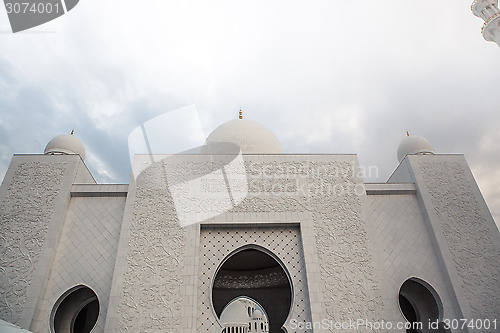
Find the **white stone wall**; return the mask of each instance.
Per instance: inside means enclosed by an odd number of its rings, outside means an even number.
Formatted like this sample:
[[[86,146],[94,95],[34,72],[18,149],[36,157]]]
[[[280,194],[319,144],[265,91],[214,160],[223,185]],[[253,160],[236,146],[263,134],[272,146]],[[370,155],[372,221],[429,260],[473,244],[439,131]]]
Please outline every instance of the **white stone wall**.
[[[137,186],[132,181],[129,190],[121,232],[119,247],[105,329],[106,332],[179,332],[188,327],[194,315],[186,304],[192,297],[193,288],[187,288],[187,284],[194,283],[195,272],[186,270],[195,260],[194,254],[195,236],[188,237],[192,228],[182,228],[177,224],[172,200],[166,188],[161,165],[156,164],[143,172],[137,179]]]
[[[379,290],[374,260],[368,248],[368,238],[361,198],[365,195],[356,157],[352,155],[246,155],[245,160],[250,195],[239,205],[227,212],[211,219],[205,223],[216,223],[227,222],[240,224],[260,222],[291,222],[299,224],[301,230],[312,321],[330,320],[335,321],[364,318],[374,321],[383,317],[383,304]],[[195,332],[197,327],[193,320],[198,314],[199,275],[201,271],[198,265],[200,251],[199,224],[183,228],[178,225],[172,198],[165,185],[165,172],[179,172],[187,169],[194,175],[203,173],[207,165],[187,157],[179,165],[177,170],[163,169],[161,162],[152,166],[137,177],[137,186],[131,186],[123,225],[116,271],[114,275],[106,332],[130,331],[151,332]],[[202,202],[192,207],[193,213],[202,214],[204,205],[214,204],[209,202]]]
[[[458,304],[449,290],[449,284],[436,251],[440,251],[433,243],[415,194],[407,194],[393,195],[385,193],[380,195],[368,195],[366,199],[367,208],[369,212],[369,237],[374,247],[373,252],[377,264],[376,268],[383,300],[386,310],[385,318],[393,323],[406,321],[402,314],[399,306],[398,297],[400,288],[407,279],[416,277],[429,283],[437,292],[443,304],[445,318],[457,318],[459,314],[457,310]]]
[[[258,196],[249,199],[246,204],[236,208],[235,211],[254,212],[265,212],[272,216],[283,214],[288,215],[301,223],[301,229],[304,233],[304,249],[311,302],[312,322],[318,323],[325,319],[334,322],[344,322],[361,318],[375,321],[382,317],[383,305],[377,285],[378,281],[372,256],[369,250],[365,218],[361,203],[365,192],[356,157],[347,155],[313,155],[299,156],[269,156],[250,159],[247,168],[250,174],[251,184],[250,189],[257,189]],[[272,194],[281,187],[286,194],[278,196]],[[296,184],[296,192],[289,191],[291,184]],[[368,331],[360,328],[360,332]]]
[[[111,287],[112,276],[115,264],[119,237],[125,204],[125,197],[118,197],[86,196],[84,197],[72,197],[70,203],[58,247],[54,265],[51,272],[50,280],[45,293],[42,310],[35,319],[36,324],[34,328],[34,332],[49,332],[49,318],[56,302],[66,291],[78,285],[85,285],[92,289],[98,297],[100,308],[100,314],[94,332],[96,333],[103,332]]]
[[[70,196],[70,188],[75,179],[78,167],[81,162],[80,157],[75,155],[57,156],[33,155],[15,155],[0,189],[0,318],[18,325],[27,329],[31,328],[34,313],[40,309],[42,296],[48,282],[48,276],[55,257],[55,251],[62,227]]]
[[[433,155],[431,156],[407,156],[413,178],[418,189],[419,198],[421,205],[428,215],[427,222],[431,229],[435,240],[440,249],[440,254],[451,280],[451,284],[458,300],[463,317],[467,319],[491,319],[500,317],[500,235],[490,213],[465,160],[462,155]],[[491,329],[477,331],[490,332],[496,332]]]
[[[199,224],[180,227],[175,205],[167,185],[167,173],[177,174],[189,169],[192,178],[212,168],[192,155],[180,159],[177,169],[165,169],[160,161],[147,169],[128,187],[121,185],[71,185],[76,182],[93,183],[78,156],[15,156],[0,190],[0,314],[1,318],[37,332],[47,332],[50,313],[55,302],[64,292],[78,284],[87,285],[97,293],[102,309],[95,332],[196,332],[206,324],[211,328],[202,330],[218,332],[217,319],[210,315],[210,283],[216,272],[202,269],[203,263],[210,263],[216,268],[227,253],[246,244],[260,245],[273,252],[287,265],[295,260],[298,269],[287,267],[294,280],[294,309],[289,319],[317,322],[324,320],[343,322],[360,318],[374,322],[383,320],[402,321],[397,299],[400,285],[408,278],[417,277],[429,283],[438,293],[443,303],[445,318],[498,318],[500,299],[500,236],[463,157],[451,155],[407,156],[390,181],[411,181],[416,185],[394,187],[395,193],[373,185],[367,197],[355,155],[244,155],[248,195],[242,203]],[[205,236],[217,238],[206,231],[222,227],[233,236],[240,230],[256,230],[256,237],[240,238],[208,261],[203,260]],[[216,202],[201,200],[190,206],[189,214],[200,218]],[[293,231],[295,243],[276,235],[281,232]],[[208,185],[200,191],[221,190]],[[297,255],[283,255],[286,249]],[[71,190],[79,193],[70,198]],[[360,328],[358,332],[373,331]]]
[[[92,175],[83,161],[81,162],[83,163],[79,163],[77,173],[74,180],[74,184],[96,184],[96,182]]]

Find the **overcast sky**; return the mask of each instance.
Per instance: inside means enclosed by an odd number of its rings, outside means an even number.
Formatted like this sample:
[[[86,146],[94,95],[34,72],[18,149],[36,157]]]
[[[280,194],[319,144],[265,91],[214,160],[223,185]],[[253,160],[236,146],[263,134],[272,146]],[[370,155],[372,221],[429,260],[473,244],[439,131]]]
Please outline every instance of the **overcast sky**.
[[[480,32],[483,21],[470,13],[471,0],[370,0],[247,1],[81,0],[74,9],[58,19],[23,33],[11,34],[5,8],[0,8],[0,175],[2,179],[14,153],[42,153],[47,142],[54,136],[74,131],[87,147],[86,163],[98,182],[129,183],[130,173],[127,139],[132,130],[147,120],[174,109],[194,104],[199,112],[205,135],[224,122],[236,118],[241,107],[245,117],[263,123],[275,133],[288,153],[357,153],[362,166],[378,166],[378,172],[366,181],[385,181],[397,165],[396,150],[406,131],[428,138],[438,153],[464,153],[496,220],[500,220],[500,101],[498,78],[500,71],[500,47],[484,40]]]

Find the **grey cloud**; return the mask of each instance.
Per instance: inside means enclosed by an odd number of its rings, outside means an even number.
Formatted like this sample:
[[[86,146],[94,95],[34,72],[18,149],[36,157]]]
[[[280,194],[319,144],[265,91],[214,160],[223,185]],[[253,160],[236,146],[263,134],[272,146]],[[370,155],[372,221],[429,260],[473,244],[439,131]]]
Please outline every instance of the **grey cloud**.
[[[75,8],[66,20],[54,21],[56,34],[0,41],[4,59],[0,64],[0,118],[5,129],[0,167],[5,167],[11,153],[40,152],[53,136],[70,131],[72,127],[101,164],[88,166],[94,172],[99,168],[109,169],[108,176],[96,176],[98,181],[128,182],[130,174],[128,158],[127,137],[132,129],[155,116],[186,105],[195,104],[203,119],[207,134],[221,123],[235,118],[241,106],[245,117],[262,122],[276,133],[288,152],[325,153],[357,153],[362,164],[379,166],[380,174],[369,181],[385,181],[397,165],[396,150],[406,131],[426,137],[438,152],[464,153],[472,167],[481,166],[477,182],[500,188],[498,181],[487,178],[498,166],[498,155],[477,151],[485,133],[498,132],[500,127],[497,74],[500,70],[498,47],[480,39],[481,22],[470,13],[467,4],[424,1],[413,3],[388,0],[382,3],[366,1],[341,3],[325,1],[306,4],[302,1],[237,3],[202,3],[192,8],[164,2],[147,2],[155,11],[136,12],[131,2],[120,2],[121,10],[113,19],[84,6]],[[499,212],[495,191],[490,190],[486,199]],[[90,14],[94,23],[87,25]],[[37,65],[31,65],[36,54]]]

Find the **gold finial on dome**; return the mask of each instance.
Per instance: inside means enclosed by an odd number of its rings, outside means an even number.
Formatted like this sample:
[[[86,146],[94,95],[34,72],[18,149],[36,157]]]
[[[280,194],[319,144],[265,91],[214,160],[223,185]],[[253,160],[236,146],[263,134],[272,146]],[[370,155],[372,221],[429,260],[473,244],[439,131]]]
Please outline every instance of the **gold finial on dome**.
[[[239,119],[243,119],[243,116],[242,111],[240,108],[239,115]]]
[[[410,136],[409,132],[407,131],[406,130],[406,135],[409,136]]]
[[[74,129],[73,128],[70,134],[71,135],[75,134],[74,133]]]

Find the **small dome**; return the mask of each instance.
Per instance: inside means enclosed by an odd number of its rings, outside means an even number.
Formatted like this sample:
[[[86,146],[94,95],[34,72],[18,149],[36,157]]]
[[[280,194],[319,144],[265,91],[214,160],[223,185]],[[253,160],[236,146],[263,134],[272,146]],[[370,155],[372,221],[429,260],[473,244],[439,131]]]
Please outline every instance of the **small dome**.
[[[47,145],[45,149],[44,153],[49,155],[66,154],[77,154],[81,156],[82,160],[86,159],[85,158],[85,149],[83,143],[75,136],[71,134],[61,135],[57,136],[50,141]]]
[[[434,154],[433,148],[429,142],[425,138],[418,136],[408,136],[403,139],[398,148],[397,153],[398,161],[401,162],[406,155],[417,155]]]
[[[221,153],[219,150],[214,152],[211,146],[217,143],[222,143],[227,142],[235,144],[239,146],[243,154],[283,154],[284,150],[276,136],[265,126],[255,121],[246,119],[237,119],[225,123],[218,127],[210,134],[206,140],[207,145],[202,149],[202,153]]]
[[[253,314],[253,318],[256,319],[262,319],[263,317],[263,313],[258,309],[256,309]]]
[[[237,299],[226,306],[222,312],[220,319],[221,322],[226,325],[248,325],[249,319],[247,308],[241,301]]]

